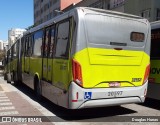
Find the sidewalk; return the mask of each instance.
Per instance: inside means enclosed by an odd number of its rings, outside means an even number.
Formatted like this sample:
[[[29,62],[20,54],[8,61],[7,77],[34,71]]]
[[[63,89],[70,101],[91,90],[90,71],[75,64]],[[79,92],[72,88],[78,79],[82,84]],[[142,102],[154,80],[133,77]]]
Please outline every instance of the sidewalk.
[[[25,99],[24,99],[22,95],[21,96],[19,91],[18,93],[19,90],[12,85],[7,83],[4,81],[2,76],[0,76],[0,119],[5,118],[3,117],[10,116],[14,117],[16,116],[21,117],[25,116],[24,117],[30,116],[33,117],[44,116],[39,110],[32,105]],[[46,123],[15,123],[0,123],[0,124],[13,125],[11,124],[20,125],[30,125],[34,124],[43,125],[53,125],[52,123],[48,122]]]

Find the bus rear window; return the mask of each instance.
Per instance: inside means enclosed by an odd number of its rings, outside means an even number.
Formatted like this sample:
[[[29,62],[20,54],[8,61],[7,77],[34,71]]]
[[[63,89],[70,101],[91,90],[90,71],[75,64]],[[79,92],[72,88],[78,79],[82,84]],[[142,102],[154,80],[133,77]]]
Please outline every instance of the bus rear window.
[[[115,18],[114,16],[89,14],[86,15],[85,16],[85,20],[86,34],[88,39],[88,43],[93,45],[105,45],[112,46],[110,45],[115,46],[114,43],[119,43],[115,45],[117,45],[134,47],[139,48],[141,48],[145,46],[145,33],[146,35],[148,30],[145,23],[138,22],[134,20],[128,20],[124,18],[119,17]]]
[[[145,37],[144,33],[134,32],[132,32],[131,35],[131,41],[136,42],[143,42],[145,38]]]

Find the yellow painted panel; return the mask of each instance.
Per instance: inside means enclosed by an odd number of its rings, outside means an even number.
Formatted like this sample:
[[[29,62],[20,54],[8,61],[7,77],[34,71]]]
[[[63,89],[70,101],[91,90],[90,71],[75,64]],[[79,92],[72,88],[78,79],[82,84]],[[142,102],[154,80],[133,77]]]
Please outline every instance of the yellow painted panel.
[[[150,78],[150,83],[156,83],[160,84],[160,60],[151,60],[151,66],[149,80]]]
[[[141,86],[143,83],[144,76],[146,68],[149,64],[150,63],[150,59],[148,55],[144,52],[140,51],[136,51],[124,50],[120,54],[120,51],[116,51],[112,49],[92,48],[87,48],[75,54],[73,58],[79,62],[81,66],[82,70],[83,87],[88,88],[108,87],[110,85],[107,83],[115,82],[119,82],[121,83],[121,87],[136,86]],[[107,56],[107,54],[109,55],[111,56]]]

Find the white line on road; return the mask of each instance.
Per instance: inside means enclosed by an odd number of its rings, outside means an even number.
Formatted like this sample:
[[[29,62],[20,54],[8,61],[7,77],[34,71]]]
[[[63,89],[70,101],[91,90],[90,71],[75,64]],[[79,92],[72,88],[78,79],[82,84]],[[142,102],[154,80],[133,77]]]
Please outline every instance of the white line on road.
[[[18,111],[9,111],[7,112],[0,112],[0,116],[4,116],[9,115],[19,114]]]
[[[0,102],[4,102],[11,101],[9,99],[0,99]]]
[[[2,93],[0,93],[0,98],[2,96],[6,96],[6,94]]]
[[[8,110],[15,109],[15,107],[13,106],[10,106],[6,107],[0,107],[0,111],[3,110]]]
[[[10,102],[6,102],[8,103],[0,103],[0,106],[11,105],[13,104]]]
[[[9,97],[7,97],[0,97],[0,99],[5,99]]]

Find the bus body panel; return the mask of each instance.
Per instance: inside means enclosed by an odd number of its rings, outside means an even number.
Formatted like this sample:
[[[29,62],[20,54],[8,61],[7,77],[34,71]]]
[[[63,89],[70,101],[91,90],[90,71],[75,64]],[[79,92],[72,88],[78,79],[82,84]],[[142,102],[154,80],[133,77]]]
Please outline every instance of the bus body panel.
[[[69,75],[68,71],[69,72],[68,68],[69,70],[69,62],[68,60],[60,59],[53,59],[53,69],[52,67],[53,75],[52,74],[53,79],[52,82],[54,86],[55,86],[62,89],[63,90],[68,90],[69,84],[70,84],[69,81],[68,73]]]
[[[121,85],[117,87],[140,86],[144,84],[144,78],[146,70],[150,63],[150,52],[149,54],[150,48],[150,27],[149,22],[145,19],[141,19],[131,18],[127,16],[114,15],[103,13],[99,14],[91,10],[90,11],[78,14],[79,21],[78,26],[76,44],[72,47],[75,47],[75,52],[72,56],[74,61],[75,60],[80,64],[82,72],[82,86],[85,88],[92,88],[109,87],[109,83],[117,83]],[[143,41],[135,41],[131,39],[133,32],[140,33],[144,34],[144,38]]]
[[[40,57],[31,57],[30,60],[30,72],[29,72],[31,76],[32,74],[33,78],[37,72],[39,75],[40,80],[42,77],[42,58]],[[40,67],[41,67],[41,68],[40,69]]]
[[[154,21],[156,22],[151,22],[151,37],[152,35],[151,40],[151,67],[149,79],[148,90],[147,97],[155,99],[160,100],[160,93],[159,95],[160,87],[160,76],[159,78],[160,72],[160,48],[159,50],[160,46],[160,21]]]
[[[126,55],[122,56],[114,56],[117,52],[116,50],[101,49],[95,48],[87,48],[89,49],[85,49],[75,54],[74,59],[80,63],[82,69],[83,87],[86,88],[94,88],[105,87],[109,87],[109,83],[115,82],[119,82],[121,85],[118,87],[135,86],[140,86],[142,85],[144,80],[144,76],[146,68],[150,61],[148,60],[150,59],[148,55],[145,53],[144,52],[132,51],[123,50],[122,53],[126,53]],[[91,55],[89,56],[94,56],[89,58],[88,55],[88,50],[93,52],[97,51],[102,54],[108,54],[112,53],[113,56],[110,56],[108,57],[107,55],[103,56],[96,53],[97,55]],[[91,64],[89,59],[92,58],[94,63]],[[143,55],[143,60],[142,62],[141,55]],[[120,54],[121,52],[120,50],[118,53]],[[138,79],[136,80],[134,82],[134,79]],[[127,57],[128,54],[128,56],[130,55],[130,57]],[[132,54],[133,57],[131,57]],[[140,55],[140,59],[139,57]]]
[[[160,73],[160,67],[159,63],[160,65],[160,60],[151,60],[151,67],[149,80],[152,85],[152,83],[155,84],[153,83],[158,84],[160,85],[160,81],[159,77]]]
[[[47,79],[48,81],[52,81],[53,78],[52,77],[54,68],[53,70],[53,59],[48,59],[48,70]]]
[[[84,108],[99,107],[103,107],[108,106],[125,104],[130,103],[143,103],[145,99],[148,83],[148,81],[146,81],[146,82],[143,86],[135,87],[114,88],[95,88],[88,89],[82,88],[75,83],[73,82],[71,83],[69,91],[69,108],[71,109]]]

